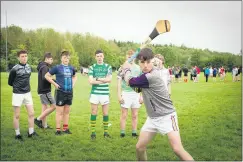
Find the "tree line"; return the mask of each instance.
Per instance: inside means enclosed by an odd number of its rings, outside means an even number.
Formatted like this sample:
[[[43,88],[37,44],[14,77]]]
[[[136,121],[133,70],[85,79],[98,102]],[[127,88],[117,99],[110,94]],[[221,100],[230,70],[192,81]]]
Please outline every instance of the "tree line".
[[[39,62],[43,60],[43,56],[45,52],[51,52],[54,59],[54,65],[60,63],[60,54],[63,49],[70,51],[71,57],[70,64],[78,70],[82,67],[87,67],[95,63],[95,50],[100,49],[105,53],[105,62],[111,65],[113,69],[117,69],[124,62],[126,53],[130,49],[136,50],[140,45],[140,43],[128,41],[127,42],[114,40],[107,40],[89,33],[74,33],[68,32],[62,33],[58,32],[51,28],[40,28],[33,30],[25,30],[20,27],[15,25],[12,25],[7,28],[7,56],[8,67],[6,64],[6,27],[1,28],[1,64],[0,71],[6,71],[6,67],[10,70],[18,61],[16,57],[17,50],[24,49],[28,50],[28,62],[32,67],[33,71],[36,71],[36,68]],[[212,51],[208,49],[204,49],[190,48],[183,45],[179,46],[176,46],[172,44],[166,45],[151,44],[147,46],[152,49],[154,53],[164,55],[166,62],[166,66],[185,66],[190,67],[196,65],[202,69],[203,67],[208,66],[218,67],[223,66],[231,70],[233,66],[241,66],[242,55],[240,51],[238,54],[223,52]]]

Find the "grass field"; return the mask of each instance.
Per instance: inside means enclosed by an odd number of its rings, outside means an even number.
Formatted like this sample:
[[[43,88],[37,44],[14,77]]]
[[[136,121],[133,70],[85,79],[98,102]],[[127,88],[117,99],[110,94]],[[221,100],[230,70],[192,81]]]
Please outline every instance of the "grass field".
[[[15,133],[13,127],[13,112],[11,104],[12,93],[12,89],[7,83],[8,74],[1,72],[1,160],[58,160],[63,161],[70,160],[115,161],[132,161],[136,160],[135,147],[137,140],[131,137],[131,116],[130,111],[126,130],[127,136],[121,140],[119,135],[120,131],[119,127],[120,107],[117,100],[116,87],[116,78],[114,74],[111,86],[110,108],[109,113],[111,126],[108,128],[112,139],[103,139],[102,113],[100,108],[97,120],[97,137],[96,141],[90,141],[89,121],[90,117],[90,105],[88,101],[90,89],[87,78],[78,74],[78,80],[75,87],[73,104],[71,110],[69,127],[73,134],[72,135],[54,136],[54,130],[43,130],[35,127],[36,132],[41,136],[37,139],[27,139],[28,124],[27,119],[27,113],[24,107],[21,108],[20,123],[20,131],[24,138],[24,143],[19,142],[14,139]],[[181,136],[184,147],[197,161],[215,160],[219,161],[223,160],[242,161],[242,87],[241,82],[232,82],[231,74],[228,74],[226,82],[219,82],[213,83],[211,78],[207,84],[202,74],[199,83],[172,83],[172,99],[177,111]],[[148,159],[152,161],[170,161],[179,160],[172,151],[169,145],[167,137],[158,134],[153,141],[147,148]],[[31,81],[31,90],[34,102],[35,116],[39,115],[41,111],[41,106],[37,92],[37,74],[32,72]],[[140,130],[146,119],[146,114],[144,106],[142,106],[139,113],[139,119],[138,130]],[[52,113],[48,118],[48,124],[55,128],[55,113]]]

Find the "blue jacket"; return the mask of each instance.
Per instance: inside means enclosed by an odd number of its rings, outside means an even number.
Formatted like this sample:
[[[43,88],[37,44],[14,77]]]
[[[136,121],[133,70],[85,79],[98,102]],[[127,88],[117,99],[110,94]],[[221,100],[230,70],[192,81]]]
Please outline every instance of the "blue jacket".
[[[208,74],[208,76],[210,72],[209,68],[206,68],[205,73],[206,74]]]

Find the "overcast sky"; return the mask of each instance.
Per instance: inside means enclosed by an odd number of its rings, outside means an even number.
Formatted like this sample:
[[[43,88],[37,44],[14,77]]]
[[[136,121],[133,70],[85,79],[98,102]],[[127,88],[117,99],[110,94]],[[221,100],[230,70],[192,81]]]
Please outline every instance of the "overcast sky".
[[[205,1],[187,2],[183,1],[171,2],[160,1],[154,2],[145,1],[141,2],[137,1],[127,2],[118,1],[111,2],[107,1],[99,2],[92,1],[90,2],[74,1],[70,2],[66,1],[53,2],[43,1],[17,1],[13,2],[1,1],[1,27],[6,25],[6,17],[5,12],[7,9],[7,15],[8,25],[13,24],[17,25],[25,29],[35,29],[41,27],[51,27],[58,31],[63,32],[67,31],[84,33],[89,32],[95,35],[103,37],[105,39],[113,39],[125,41],[132,41],[140,43],[149,35],[158,20],[162,19],[171,21],[171,31],[156,38],[152,43],[165,44],[171,44],[179,45],[183,44],[189,47],[207,49],[223,52],[239,53],[241,48],[241,1],[226,1],[216,2]]]

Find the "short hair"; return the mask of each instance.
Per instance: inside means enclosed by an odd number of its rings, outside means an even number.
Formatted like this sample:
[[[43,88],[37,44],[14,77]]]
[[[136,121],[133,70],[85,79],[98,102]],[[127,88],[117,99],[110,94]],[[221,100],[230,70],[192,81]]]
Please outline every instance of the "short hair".
[[[18,58],[21,54],[28,54],[27,50],[21,50],[17,52],[17,54]]]
[[[103,51],[99,49],[100,50],[96,50],[95,52],[95,55],[101,53],[103,53]]]
[[[145,61],[150,60],[154,58],[154,55],[151,49],[149,48],[143,48],[139,53],[137,57],[137,59],[141,61]]]
[[[132,55],[135,51],[131,49],[127,51],[127,55]]]
[[[70,56],[70,55],[69,51],[65,50],[64,49],[61,53],[61,57],[64,56]]]
[[[52,56],[50,52],[46,52],[44,56],[44,60],[47,58],[52,58]]]
[[[157,54],[153,57],[155,57],[162,61],[164,65],[165,60],[163,55],[159,54]]]

